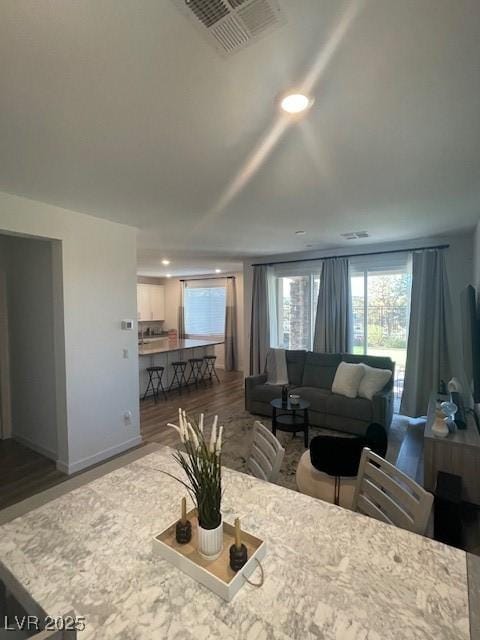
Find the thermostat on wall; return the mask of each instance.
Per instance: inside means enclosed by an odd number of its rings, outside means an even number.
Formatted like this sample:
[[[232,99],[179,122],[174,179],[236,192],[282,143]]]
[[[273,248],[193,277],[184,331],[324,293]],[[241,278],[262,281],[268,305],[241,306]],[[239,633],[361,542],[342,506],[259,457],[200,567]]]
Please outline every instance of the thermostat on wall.
[[[133,330],[134,326],[134,321],[132,320],[122,320],[121,322],[121,326],[122,330]]]

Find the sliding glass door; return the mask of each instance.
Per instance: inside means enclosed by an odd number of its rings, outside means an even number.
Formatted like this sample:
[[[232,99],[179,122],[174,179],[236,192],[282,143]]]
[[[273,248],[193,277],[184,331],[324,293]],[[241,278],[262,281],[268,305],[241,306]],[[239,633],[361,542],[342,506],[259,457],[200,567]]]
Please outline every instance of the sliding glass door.
[[[398,412],[403,386],[406,358],[410,306],[411,272],[408,254],[392,254],[381,256],[371,256],[350,260],[350,277],[352,320],[352,349],[354,353],[389,357],[396,363],[394,387],[395,395],[395,411]]]

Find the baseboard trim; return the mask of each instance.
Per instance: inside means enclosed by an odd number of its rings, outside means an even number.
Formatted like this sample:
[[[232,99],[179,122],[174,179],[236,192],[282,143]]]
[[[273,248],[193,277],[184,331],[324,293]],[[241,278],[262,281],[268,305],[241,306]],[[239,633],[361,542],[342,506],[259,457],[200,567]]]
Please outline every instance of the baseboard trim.
[[[134,447],[141,445],[143,441],[141,436],[139,435],[120,444],[101,451],[93,455],[71,463],[67,463],[58,459],[56,465],[58,470],[66,474],[70,475],[94,465]]]
[[[29,439],[24,437],[17,434],[12,433],[11,438],[19,443],[24,446],[54,461],[58,460],[57,459],[57,455],[55,451],[49,449],[37,444]]]

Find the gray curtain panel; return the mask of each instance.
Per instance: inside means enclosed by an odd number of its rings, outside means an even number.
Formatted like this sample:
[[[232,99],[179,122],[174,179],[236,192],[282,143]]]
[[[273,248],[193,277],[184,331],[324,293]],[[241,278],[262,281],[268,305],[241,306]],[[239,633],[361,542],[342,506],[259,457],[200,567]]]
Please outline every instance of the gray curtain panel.
[[[318,298],[313,350],[317,352],[332,353],[348,352],[349,345],[350,303],[348,258],[328,258],[323,261]]]
[[[451,377],[451,304],[443,250],[436,249],[413,253],[411,304],[407,353],[404,386],[400,409],[401,414],[413,417],[426,415],[430,393],[437,390],[441,379],[448,381]]]
[[[253,279],[252,301],[251,320],[250,343],[250,375],[263,373],[265,367],[267,351],[270,345],[270,330],[269,307],[268,284],[268,266],[264,265],[254,266]]]
[[[229,371],[236,370],[238,362],[236,323],[236,286],[234,277],[228,277],[226,281],[226,302],[225,319],[224,364],[225,370]]]
[[[188,284],[184,281],[180,281],[180,302],[178,310],[178,337],[183,339],[185,336],[185,289]]]

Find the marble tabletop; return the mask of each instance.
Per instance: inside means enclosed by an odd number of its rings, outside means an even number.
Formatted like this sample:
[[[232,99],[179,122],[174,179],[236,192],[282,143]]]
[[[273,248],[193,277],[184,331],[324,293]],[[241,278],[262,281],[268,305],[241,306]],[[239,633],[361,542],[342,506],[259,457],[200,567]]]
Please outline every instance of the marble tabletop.
[[[267,541],[267,555],[263,562],[266,580],[262,588],[245,585],[230,604],[225,602],[152,552],[151,538],[176,519],[182,489],[178,483],[159,470],[179,473],[170,449],[165,447],[72,491],[0,527],[0,571],[10,572],[28,591],[41,608],[51,615],[60,615],[70,610],[86,617],[86,630],[78,634],[80,639],[188,639],[307,640],[316,638],[342,640],[465,640],[470,639],[466,565],[466,553],[366,517],[225,468],[223,512],[226,522],[240,516],[245,529]]]
[[[193,349],[217,345],[223,343],[223,341],[215,340],[217,341],[197,339],[179,339],[171,340],[168,338],[160,338],[152,342],[145,343],[139,345],[139,356],[173,352],[188,349]]]

